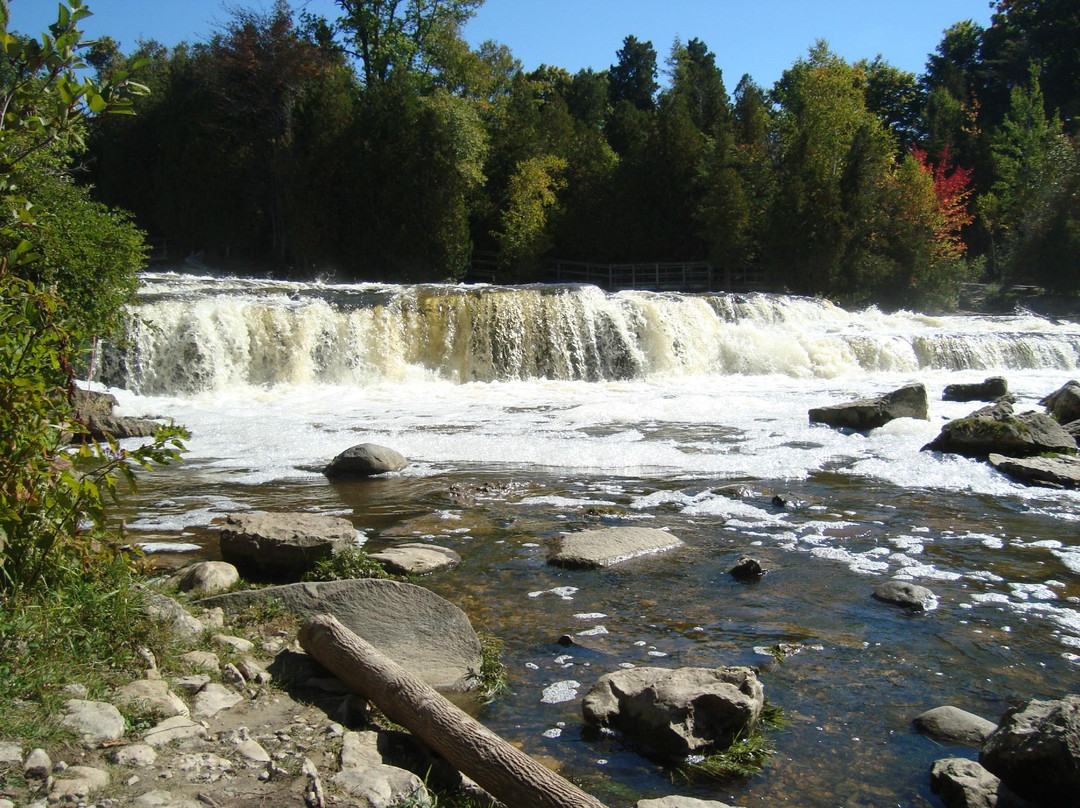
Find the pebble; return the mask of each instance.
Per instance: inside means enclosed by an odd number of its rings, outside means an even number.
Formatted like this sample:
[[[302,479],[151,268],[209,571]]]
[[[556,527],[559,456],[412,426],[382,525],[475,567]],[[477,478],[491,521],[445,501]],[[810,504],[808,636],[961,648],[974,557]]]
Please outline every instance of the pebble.
[[[53,762],[43,748],[36,748],[32,750],[23,763],[23,771],[26,777],[34,779],[44,779],[48,777],[53,767]]]
[[[230,647],[242,654],[251,653],[255,648],[254,643],[246,639],[229,635],[219,634],[214,634],[212,640],[217,644],[226,647]]]

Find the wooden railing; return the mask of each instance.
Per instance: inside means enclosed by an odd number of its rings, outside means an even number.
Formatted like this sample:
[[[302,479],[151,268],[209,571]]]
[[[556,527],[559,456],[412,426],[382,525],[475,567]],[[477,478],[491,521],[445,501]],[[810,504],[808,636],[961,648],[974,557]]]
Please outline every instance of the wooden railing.
[[[709,262],[673,262],[604,264],[559,260],[552,267],[552,281],[559,283],[584,283],[599,286],[609,291],[628,289],[642,289],[658,291],[749,291],[765,289],[765,274],[759,270],[739,270],[714,268]]]

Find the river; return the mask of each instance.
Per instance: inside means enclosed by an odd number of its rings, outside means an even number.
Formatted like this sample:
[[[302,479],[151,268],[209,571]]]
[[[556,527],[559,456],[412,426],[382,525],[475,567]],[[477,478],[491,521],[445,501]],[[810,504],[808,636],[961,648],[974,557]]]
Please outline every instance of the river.
[[[150,548],[187,543],[189,551],[158,556],[172,563],[216,553],[214,519],[239,510],[300,510],[347,516],[371,549],[418,537],[458,550],[464,563],[423,583],[463,608],[477,627],[503,638],[511,693],[476,711],[481,721],[618,808],[641,798],[680,793],[742,805],[858,808],[939,805],[927,786],[933,760],[976,751],[949,747],[913,732],[910,721],[921,711],[948,703],[993,719],[1018,701],[1075,692],[1080,668],[1080,493],[1020,487],[982,463],[920,451],[946,421],[980,406],[940,401],[944,385],[1004,374],[1022,411],[1080,372],[1080,326],[1030,315],[933,317],[910,313],[849,312],[819,300],[769,295],[608,294],[592,287],[534,287],[337,285],[158,273],[145,275],[133,345],[106,361],[105,377],[126,415],[169,415],[192,431],[184,464],[148,476],[120,510],[130,537]],[[580,699],[599,675],[624,665],[760,665],[767,699],[785,710],[787,725],[773,734],[777,751],[759,777],[723,783],[685,782],[614,739],[582,734]],[[687,547],[596,572],[560,570],[545,564],[546,544],[562,531],[617,524],[669,528]],[[808,423],[807,409],[891,390],[910,381],[924,382],[930,394],[930,421],[901,419],[862,436]],[[407,470],[384,479],[332,485],[318,471],[339,451],[363,441],[391,446],[411,459]],[[914,616],[870,599],[874,585],[892,577],[916,581],[940,596],[937,610]],[[772,571],[757,584],[739,584],[726,573],[742,554],[754,554]]]

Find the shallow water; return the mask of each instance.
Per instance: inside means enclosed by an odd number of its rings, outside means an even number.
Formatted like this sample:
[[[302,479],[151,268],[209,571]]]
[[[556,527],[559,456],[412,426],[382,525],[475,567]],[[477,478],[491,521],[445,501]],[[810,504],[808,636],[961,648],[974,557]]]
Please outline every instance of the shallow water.
[[[741,805],[876,806],[938,805],[927,789],[932,760],[974,750],[953,749],[911,732],[910,719],[932,706],[949,703],[994,719],[1010,704],[1075,691],[1080,668],[1080,494],[1020,488],[982,463],[919,452],[945,421],[978,405],[940,402],[942,386],[1003,372],[1020,399],[1019,410],[1076,374],[1077,328],[1032,318],[927,318],[919,315],[850,314],[817,302],[786,298],[729,303],[684,296],[604,295],[587,289],[583,298],[511,300],[494,305],[480,289],[317,288],[165,277],[148,289],[146,311],[182,329],[127,359],[127,385],[143,391],[117,391],[124,413],[168,414],[193,429],[186,464],[147,477],[121,512],[133,542],[188,542],[199,551],[156,556],[169,564],[216,552],[215,519],[235,510],[309,510],[349,517],[370,548],[421,537],[459,551],[464,563],[423,581],[465,610],[477,626],[504,639],[512,693],[479,709],[479,718],[512,742],[556,766],[615,808],[640,798],[680,792]],[[758,665],[769,700],[786,711],[788,725],[774,734],[777,752],[761,775],[744,782],[685,783],[614,739],[582,736],[580,698],[602,673],[622,665]],[[547,544],[562,531],[622,523],[669,529],[687,546],[598,572],[557,570],[546,563]],[[927,383],[931,421],[899,420],[865,436],[808,424],[808,408],[894,388],[912,379]],[[345,484],[331,484],[317,472],[338,451],[365,440],[398,448],[413,464],[398,476]],[[899,576],[932,588],[941,598],[936,610],[914,616],[869,598],[876,583]],[[772,570],[758,584],[737,584],[726,571],[746,552]],[[412,344],[418,331],[407,306],[394,296],[423,301],[425,354]],[[520,317],[542,317],[513,339],[512,301]],[[530,354],[563,317],[566,337]],[[576,346],[577,359],[550,356],[554,344]],[[778,665],[768,651],[781,643],[793,646]],[[625,357],[615,378],[606,350]],[[383,310],[349,314],[354,306],[385,305]],[[489,357],[502,356],[514,370],[498,370]]]

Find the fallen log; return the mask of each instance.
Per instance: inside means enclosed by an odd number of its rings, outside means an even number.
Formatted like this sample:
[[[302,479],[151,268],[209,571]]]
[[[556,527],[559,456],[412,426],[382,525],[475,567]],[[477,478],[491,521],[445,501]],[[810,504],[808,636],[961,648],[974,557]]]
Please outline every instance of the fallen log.
[[[306,620],[299,632],[299,641],[304,650],[351,688],[371,701],[390,719],[408,729],[458,770],[475,781],[497,799],[508,806],[529,806],[533,808],[605,808],[603,804],[502,739],[329,615],[319,615]]]

